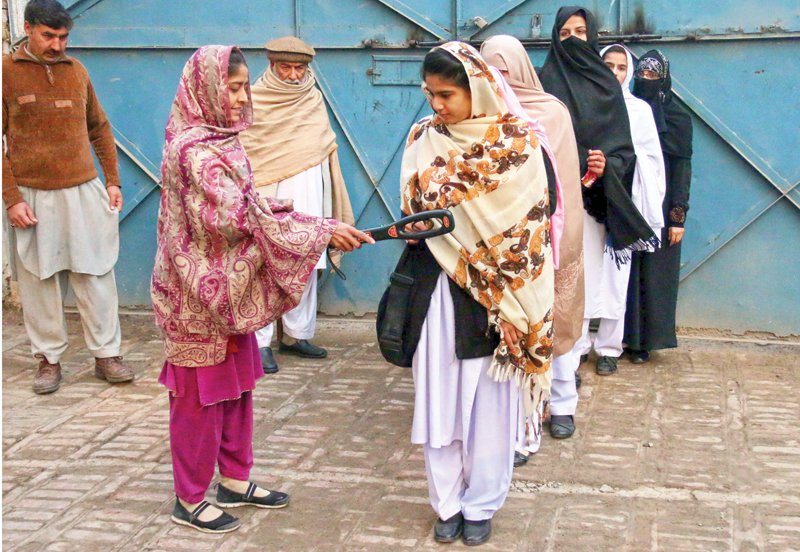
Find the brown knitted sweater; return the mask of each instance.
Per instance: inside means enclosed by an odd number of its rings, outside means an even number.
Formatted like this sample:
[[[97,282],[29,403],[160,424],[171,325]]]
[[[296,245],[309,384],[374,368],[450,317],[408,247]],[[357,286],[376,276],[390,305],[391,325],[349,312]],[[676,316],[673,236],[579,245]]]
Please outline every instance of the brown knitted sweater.
[[[78,60],[66,56],[53,64],[45,65],[30,57],[22,45],[14,54],[2,57],[2,124],[8,150],[4,152],[2,172],[2,194],[6,209],[23,201],[18,186],[47,190],[62,189],[82,184],[98,176],[91,153],[93,147],[105,175],[107,187],[120,185],[115,144],[110,124],[96,96],[87,71]]]

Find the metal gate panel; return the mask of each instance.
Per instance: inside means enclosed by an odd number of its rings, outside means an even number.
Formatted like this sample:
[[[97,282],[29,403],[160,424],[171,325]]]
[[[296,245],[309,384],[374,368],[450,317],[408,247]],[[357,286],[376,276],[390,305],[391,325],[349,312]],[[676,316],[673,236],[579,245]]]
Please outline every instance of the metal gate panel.
[[[340,157],[358,226],[364,228],[384,224],[399,215],[399,165],[405,140],[405,131],[420,115],[420,111],[426,104],[418,85],[388,85],[372,87],[368,73],[374,56],[386,56],[385,51],[365,50],[350,52],[327,50],[319,53],[314,63],[319,82],[332,113],[331,121],[338,137]],[[321,284],[320,306],[328,313],[362,313],[374,311],[394,263],[402,248],[399,243],[386,243],[344,256],[342,267],[348,277],[346,283],[328,274]]]
[[[377,0],[382,4],[402,15],[441,40],[446,40],[453,36],[453,19],[451,15],[452,0]]]
[[[689,275],[718,251],[752,221],[759,216],[780,198],[780,194],[727,143],[701,120],[693,118],[695,151],[704,153],[693,157],[693,174],[689,215],[687,219],[681,262],[684,278]]]
[[[681,326],[697,328],[717,328],[739,332],[761,330],[780,335],[798,335],[800,331],[800,281],[798,277],[798,252],[800,248],[800,212],[787,202],[781,202],[749,226],[733,241],[681,283],[679,294],[678,321]]]
[[[626,0],[620,0],[627,21],[634,20],[636,9],[643,5],[645,17],[654,27],[656,32],[669,36],[695,35],[695,36],[749,33],[768,33],[794,31],[800,31],[800,11],[796,1],[772,0],[721,2],[699,2],[695,0],[648,0],[644,2],[634,2]]]
[[[252,47],[261,47],[268,37],[295,33],[295,2],[286,1],[238,0],[234,3],[211,0],[139,0],[135,2],[128,0],[79,0],[69,11],[77,16],[74,29],[70,36],[71,46],[87,46],[99,48],[196,48],[206,44],[231,43]]]
[[[789,68],[797,67],[798,40],[731,40],[726,42],[668,43],[657,46],[668,56],[675,71],[674,87],[688,105],[769,179],[783,189],[800,179],[800,166],[795,157],[785,152],[800,150],[800,135],[796,113],[800,113],[800,95],[793,93],[797,86],[797,74]],[[641,54],[646,50],[646,46],[636,46],[635,50]]]
[[[368,72],[372,66],[373,53],[367,49],[354,52],[330,51],[321,52],[316,62],[321,87],[348,139],[359,154],[374,185],[378,184],[396,150],[403,144],[405,137],[402,129],[409,129],[418,111],[425,101],[419,87],[419,81],[413,85],[383,86],[379,88],[372,86]]]
[[[682,280],[687,278],[751,224],[780,202],[786,202],[799,209],[797,180],[800,176],[800,164],[785,151],[796,151],[800,144],[798,117],[800,101],[786,93],[791,87],[792,74],[780,69],[792,63],[797,50],[790,41],[749,41],[728,43],[708,43],[692,46],[667,44],[662,48],[671,60],[673,69],[680,68],[674,81],[675,89],[701,123],[695,119],[695,149],[705,154],[694,158],[693,198],[714,198],[710,203],[691,201],[682,265]],[[643,51],[648,46],[640,46],[636,50]]]
[[[183,64],[195,48],[208,43],[237,43],[245,48],[254,79],[267,65],[261,44],[272,37],[294,33],[314,45],[318,52],[314,65],[338,140],[340,159],[360,227],[385,223],[399,213],[399,171],[406,129],[430,110],[419,90],[418,64],[427,49],[412,45],[459,38],[477,40],[505,32],[523,39],[549,38],[559,0],[308,0],[239,0],[235,4],[209,0],[75,0],[67,2],[77,21],[70,40],[71,52],[87,65],[100,98],[114,126],[126,203],[121,225],[121,253],[117,274],[122,304],[148,303],[148,285],[154,250],[163,129]],[[639,53],[657,45],[672,59],[677,92],[691,110],[696,129],[693,189],[684,252],[678,320],[684,325],[800,333],[794,307],[800,300],[795,276],[800,270],[797,254],[800,165],[797,160],[800,105],[794,92],[800,14],[793,0],[717,4],[708,7],[689,0],[647,0],[642,3],[650,30],[666,38],[656,43],[634,45]],[[386,243],[344,257],[346,283],[327,276],[320,287],[320,309],[327,313],[373,312],[402,246],[398,243]],[[599,18],[603,32],[611,35],[629,31],[638,2],[627,0],[597,0],[586,4]],[[533,63],[540,67],[547,50],[531,49]],[[683,35],[692,35],[694,42],[681,42]],[[762,40],[779,34],[783,40]]]
[[[115,128],[115,137],[126,141],[132,153],[160,178],[161,151],[163,146],[164,129],[181,73],[183,67],[190,54],[189,50],[160,49],[149,52],[133,49],[108,49],[104,47],[70,47],[69,52],[83,62],[90,70],[93,84],[105,110]]]
[[[378,0],[338,0],[334,2],[323,0],[297,0],[297,34],[317,48],[344,48],[392,45],[405,48],[411,40],[435,40],[437,36],[415,22],[412,18]]]

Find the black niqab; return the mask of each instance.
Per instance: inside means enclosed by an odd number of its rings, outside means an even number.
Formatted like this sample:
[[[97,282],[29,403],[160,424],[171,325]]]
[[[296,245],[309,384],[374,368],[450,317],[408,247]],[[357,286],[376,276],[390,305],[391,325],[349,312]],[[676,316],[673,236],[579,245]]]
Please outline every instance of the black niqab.
[[[654,49],[647,52],[639,58],[634,79],[633,94],[648,103],[652,108],[660,137],[662,149],[665,153],[676,157],[691,158],[692,154],[692,125],[690,116],[675,98],[672,89],[669,61],[660,51]],[[641,68],[649,65],[650,59],[663,69],[658,80],[648,80],[639,75]]]
[[[590,189],[584,188],[584,205],[588,213],[607,227],[617,262],[625,262],[628,255],[621,253],[626,249],[643,250],[646,245],[659,242],[631,200],[630,193],[632,170],[635,164],[635,156],[627,111],[621,88],[613,73],[606,67],[598,52],[598,30],[596,20],[591,12],[579,6],[566,6],[559,9],[553,29],[551,46],[540,74],[544,90],[560,99],[570,111],[578,145],[582,175],[587,169],[588,149],[602,150],[606,158],[605,173]],[[577,14],[583,15],[587,24],[587,41],[573,36],[561,41],[559,31],[569,18]]]

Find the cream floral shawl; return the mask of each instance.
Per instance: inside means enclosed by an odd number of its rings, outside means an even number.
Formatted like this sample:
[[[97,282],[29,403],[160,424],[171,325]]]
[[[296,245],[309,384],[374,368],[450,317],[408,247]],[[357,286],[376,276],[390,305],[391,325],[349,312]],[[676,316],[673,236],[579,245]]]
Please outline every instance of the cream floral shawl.
[[[499,382],[513,379],[522,391],[527,414],[533,413],[541,401],[546,400],[550,392],[552,341],[552,315],[554,299],[554,276],[551,246],[547,178],[538,139],[525,122],[510,114],[489,68],[475,49],[465,43],[451,42],[440,46],[463,64],[469,78],[472,101],[472,117],[456,124],[445,125],[436,115],[422,119],[410,129],[403,158],[401,176],[403,211],[411,213],[440,208],[450,208],[455,218],[455,230],[450,234],[428,240],[427,245],[445,272],[487,309],[490,321],[500,332],[500,318],[512,324],[525,335],[518,346],[510,347],[502,335],[488,374]]]

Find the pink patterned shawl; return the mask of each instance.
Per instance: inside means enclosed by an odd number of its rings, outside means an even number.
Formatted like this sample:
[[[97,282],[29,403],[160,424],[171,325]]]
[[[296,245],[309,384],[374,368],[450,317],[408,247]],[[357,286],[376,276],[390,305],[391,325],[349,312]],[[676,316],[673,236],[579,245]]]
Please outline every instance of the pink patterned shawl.
[[[266,204],[255,192],[251,169],[237,134],[252,124],[252,110],[249,104],[244,108],[239,123],[232,123],[227,82],[228,62],[233,46],[206,46],[197,50],[185,65],[167,125],[162,167],[162,192],[157,233],[157,251],[151,285],[151,293],[157,325],[163,329],[167,360],[175,365],[191,367],[209,366],[222,362],[226,356],[229,337],[254,331],[270,323],[297,304],[318,259],[324,252],[336,226],[336,221],[281,211],[277,203]]]

